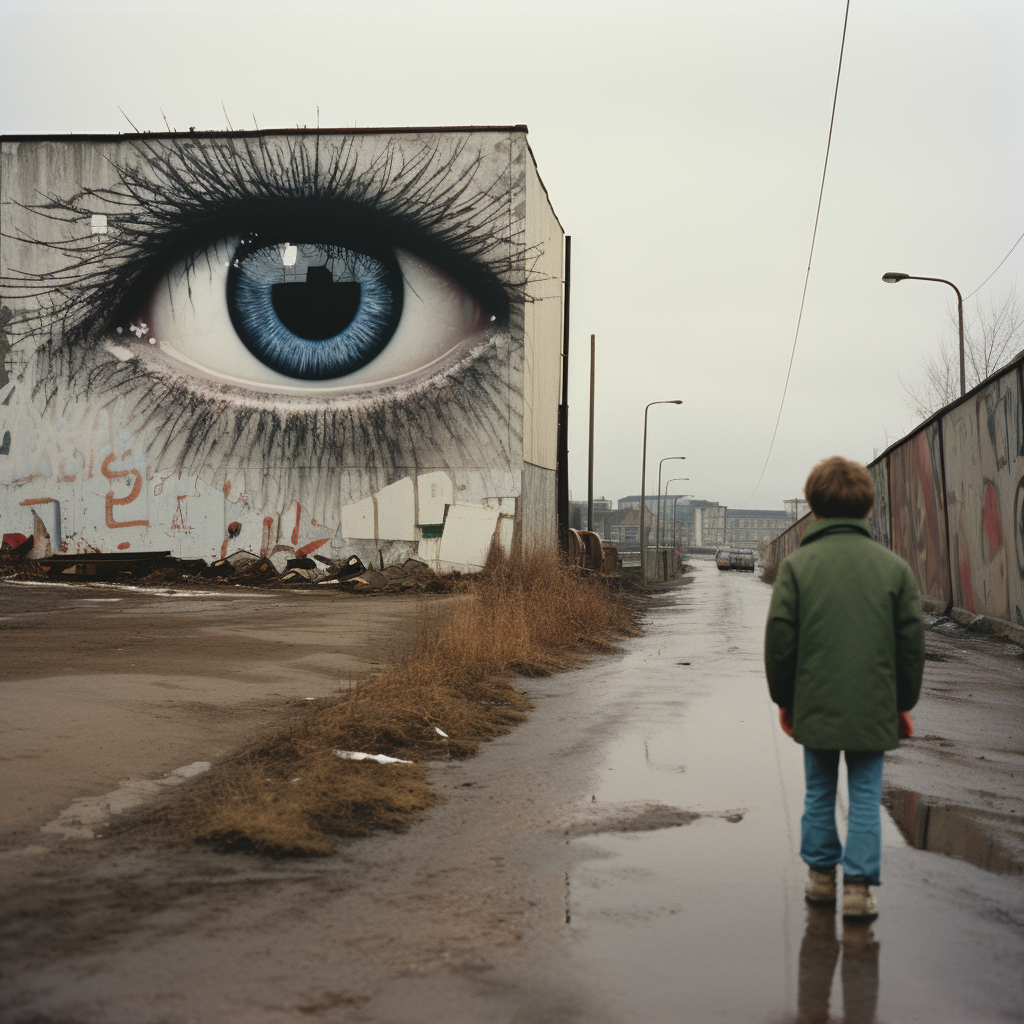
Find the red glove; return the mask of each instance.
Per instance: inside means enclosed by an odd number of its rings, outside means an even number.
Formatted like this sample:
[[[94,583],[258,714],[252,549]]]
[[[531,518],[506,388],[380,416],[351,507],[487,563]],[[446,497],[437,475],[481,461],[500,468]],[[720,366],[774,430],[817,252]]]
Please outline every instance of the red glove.
[[[783,731],[788,737],[792,738],[793,734],[792,708],[779,707],[779,719],[780,725]]]
[[[914,735],[914,725],[913,720],[909,712],[901,710],[898,714],[898,734],[899,738],[907,738]]]

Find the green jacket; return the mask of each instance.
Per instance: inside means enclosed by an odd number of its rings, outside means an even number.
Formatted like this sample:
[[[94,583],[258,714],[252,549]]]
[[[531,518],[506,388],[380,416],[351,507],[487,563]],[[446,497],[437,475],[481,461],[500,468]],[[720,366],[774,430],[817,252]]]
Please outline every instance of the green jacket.
[[[825,518],[810,523],[797,550],[780,565],[771,600],[765,636],[765,664],[771,698],[777,705],[793,708],[793,738],[802,745],[816,749],[879,751],[897,747],[897,712],[911,709],[919,698],[924,662],[924,636],[920,600],[912,570],[903,560],[872,540],[867,519]]]

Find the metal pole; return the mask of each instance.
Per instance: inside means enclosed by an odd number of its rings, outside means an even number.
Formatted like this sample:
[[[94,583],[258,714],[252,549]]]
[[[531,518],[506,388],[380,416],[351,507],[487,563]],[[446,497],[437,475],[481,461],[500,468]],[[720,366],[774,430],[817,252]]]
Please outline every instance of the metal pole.
[[[587,531],[593,531],[593,478],[594,456],[594,412],[595,390],[595,337],[592,333],[591,340],[590,392],[589,431],[588,460],[588,495],[587,518]]]
[[[648,412],[650,407],[655,404],[682,404],[682,400],[662,400],[649,403],[645,406],[642,457],[642,477],[640,499],[640,517],[639,532],[642,584],[643,588],[647,589],[646,560],[646,544],[644,535],[646,503],[645,499],[646,459]]]
[[[727,505],[723,509],[723,547],[727,545]]]
[[[673,503],[673,552],[677,551],[678,547],[677,536],[677,504],[679,496],[675,496]]]
[[[563,550],[568,550],[569,508],[568,467],[568,387],[570,307],[571,261],[571,236],[566,235],[565,239],[563,319],[562,379],[561,400],[558,410],[557,494],[557,507],[559,542]]]
[[[672,547],[676,548],[676,503],[681,498],[692,498],[692,495],[676,495],[672,502]],[[668,495],[670,487],[679,480],[685,480],[689,482],[689,476],[674,476],[665,486],[665,493]]]
[[[961,397],[965,396],[965,356],[964,333],[963,304],[962,296],[957,288],[953,286],[957,294],[958,306],[959,342],[960,368]]]
[[[660,547],[661,525],[663,517],[662,512],[662,501],[661,482],[662,468],[664,461],[677,460],[685,460],[686,457],[667,457],[659,461],[659,467],[657,501],[656,536],[656,562],[658,566],[658,572],[660,575]]]
[[[660,559],[660,547],[661,509],[661,484],[662,466],[665,459],[661,459],[659,465],[656,512],[656,579],[660,579],[661,570]]]
[[[673,550],[674,552],[678,549],[677,532],[677,503],[680,497],[691,497],[692,495],[685,494],[674,496],[673,507]],[[669,485],[675,481],[669,481],[666,485],[666,492]],[[686,478],[676,478],[681,480]]]
[[[640,509],[639,532],[641,576],[643,589],[647,589],[646,562],[646,547],[644,534],[645,522],[645,485],[646,463],[647,429],[647,415],[651,404],[656,403],[649,403],[645,408],[642,455],[642,476],[640,494]]]

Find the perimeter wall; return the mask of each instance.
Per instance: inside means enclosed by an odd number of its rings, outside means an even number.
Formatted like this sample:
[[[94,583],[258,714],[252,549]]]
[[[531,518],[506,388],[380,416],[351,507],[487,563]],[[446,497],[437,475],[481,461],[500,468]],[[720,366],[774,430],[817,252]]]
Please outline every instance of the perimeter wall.
[[[903,557],[913,569],[925,606],[970,623],[980,616],[993,630],[1024,635],[1024,591],[1024,353],[957,402],[949,404],[867,466],[876,484],[876,501],[871,520],[874,539]],[[775,567],[797,547],[811,517],[806,516],[769,544],[765,565]]]

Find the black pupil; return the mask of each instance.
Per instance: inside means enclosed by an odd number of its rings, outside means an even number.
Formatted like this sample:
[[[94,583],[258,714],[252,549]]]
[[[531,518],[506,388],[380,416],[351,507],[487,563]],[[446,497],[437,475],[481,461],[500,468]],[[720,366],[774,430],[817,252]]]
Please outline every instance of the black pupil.
[[[271,299],[274,311],[284,326],[295,335],[307,340],[326,340],[342,332],[354,319],[360,303],[361,285],[357,282],[335,282],[331,271],[325,266],[314,266],[307,269],[305,282],[274,283],[271,288]]]

